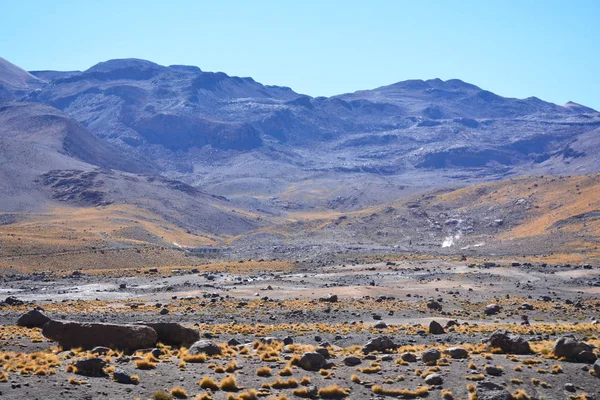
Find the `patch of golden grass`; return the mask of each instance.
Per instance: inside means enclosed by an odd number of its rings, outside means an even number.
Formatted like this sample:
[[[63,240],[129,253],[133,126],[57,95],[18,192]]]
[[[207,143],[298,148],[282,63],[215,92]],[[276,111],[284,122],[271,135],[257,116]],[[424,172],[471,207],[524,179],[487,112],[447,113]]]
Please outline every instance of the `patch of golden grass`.
[[[342,388],[336,384],[319,389],[318,392],[319,397],[326,399],[330,399],[341,398],[346,397],[350,395],[351,390],[347,388]]]
[[[185,389],[181,387],[175,387],[170,390],[170,394],[175,398],[181,399],[185,399],[188,398],[188,395]]]
[[[198,383],[202,389],[210,389],[214,391],[215,391],[219,390],[220,386],[210,377],[206,376],[201,379]]]

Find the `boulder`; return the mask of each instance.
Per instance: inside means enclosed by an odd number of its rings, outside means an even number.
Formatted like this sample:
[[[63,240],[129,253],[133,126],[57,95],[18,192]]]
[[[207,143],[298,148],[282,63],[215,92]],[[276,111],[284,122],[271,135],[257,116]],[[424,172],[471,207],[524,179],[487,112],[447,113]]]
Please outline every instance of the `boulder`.
[[[137,384],[139,380],[135,379],[132,379],[132,375],[125,371],[121,369],[115,369],[114,373],[113,374],[113,378],[117,383],[126,384]]]
[[[529,354],[532,352],[529,344],[527,340],[518,335],[509,332],[505,330],[498,330],[493,333],[488,340],[489,345],[494,348],[499,348],[503,353],[512,354]]]
[[[140,325],[97,323],[92,323],[69,321],[50,320],[42,327],[42,333],[46,338],[58,342],[63,349],[68,349],[80,347],[86,349],[91,349],[97,346],[102,346],[113,348],[134,350],[142,348],[153,347],[159,338],[155,330],[147,326]]]
[[[17,321],[17,325],[30,328],[40,328],[44,326],[44,324],[48,322],[51,319],[45,315],[41,310],[33,309],[22,315]]]
[[[425,379],[425,383],[426,383],[429,385],[439,385],[443,384],[443,378],[438,374],[434,374],[436,373],[428,375],[427,376]]]
[[[417,361],[417,357],[414,353],[408,352],[406,352],[401,355],[401,359],[404,361],[409,362],[415,362]]]
[[[595,375],[598,377],[600,377],[600,360],[596,360],[593,366],[593,370]]]
[[[380,321],[374,325],[374,328],[379,329],[384,329],[388,327],[388,326],[384,321]]]
[[[318,371],[323,368],[326,364],[326,360],[324,356],[317,352],[305,352],[302,356],[299,362],[299,366],[305,370],[310,371]]]
[[[445,354],[446,352],[451,358],[456,359],[464,359],[469,357],[469,354],[467,350],[461,347],[452,347],[445,350]]]
[[[490,304],[485,307],[484,312],[487,315],[494,315],[500,312],[501,308],[502,307],[497,304]]]
[[[564,357],[569,360],[584,362],[594,362],[589,355],[593,350],[592,346],[584,342],[580,341],[573,335],[566,335],[559,338],[555,343],[553,349],[554,355],[558,357]]]
[[[343,363],[347,366],[355,366],[361,364],[362,360],[361,361],[360,357],[354,356],[348,356],[343,359]]]
[[[144,323],[144,325],[149,326],[157,332],[159,342],[170,345],[181,346],[189,346],[191,345],[200,339],[200,335],[197,330],[185,327],[177,323],[160,322],[162,323]]]
[[[441,353],[436,349],[429,349],[422,353],[421,358],[422,361],[426,363],[434,362],[441,358]]]
[[[222,351],[220,347],[212,341],[208,340],[198,340],[189,348],[188,353],[192,355],[196,355],[202,353],[206,354],[207,356],[220,355]]]
[[[387,336],[380,336],[370,340],[364,345],[362,350],[364,354],[367,354],[374,351],[384,352],[384,351],[396,349],[397,347],[392,340],[392,339]]]
[[[489,365],[485,367],[485,370],[486,374],[493,376],[501,376],[503,373],[502,369],[499,368],[494,366],[489,366]]]
[[[78,360],[73,364],[76,369],[75,373],[88,376],[105,376],[104,368],[107,364],[105,360],[99,358],[93,357],[95,358],[86,358]]]
[[[445,333],[445,331],[441,324],[433,320],[432,320],[429,325],[429,333],[432,334],[436,335]]]
[[[319,300],[322,302],[338,302],[338,296],[334,294],[327,294],[329,295],[320,298]]]
[[[442,310],[442,305],[438,302],[432,299],[430,299],[427,303],[426,305],[428,309],[433,310]]]
[[[13,296],[10,296],[6,298],[3,303],[10,306],[19,306],[24,304],[24,301],[20,300]]]

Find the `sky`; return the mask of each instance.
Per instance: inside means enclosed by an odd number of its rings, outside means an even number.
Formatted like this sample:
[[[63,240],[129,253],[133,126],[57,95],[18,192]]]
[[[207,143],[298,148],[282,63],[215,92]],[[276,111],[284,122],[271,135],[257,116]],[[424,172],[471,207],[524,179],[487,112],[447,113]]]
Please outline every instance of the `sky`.
[[[504,96],[522,98],[533,96],[559,104],[574,101],[600,110],[600,0],[502,0],[471,1],[467,0],[410,1],[398,0],[271,0],[234,1],[174,0],[128,0],[114,1],[92,0],[0,0],[0,56],[27,70],[84,70],[99,62],[117,58],[142,58],[164,65],[178,64],[195,65],[206,71],[221,71],[230,75],[249,76],[264,84],[288,86],[300,93],[316,96],[327,96],[382,86],[409,79],[458,78]]]

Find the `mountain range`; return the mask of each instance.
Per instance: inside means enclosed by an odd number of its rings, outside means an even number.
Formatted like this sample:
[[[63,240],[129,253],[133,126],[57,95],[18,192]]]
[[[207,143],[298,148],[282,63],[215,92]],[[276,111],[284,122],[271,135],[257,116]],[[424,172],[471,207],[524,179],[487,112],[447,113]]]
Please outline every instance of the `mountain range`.
[[[447,187],[453,188],[525,175],[580,175],[600,172],[600,112],[573,102],[561,106],[532,97],[524,99],[506,98],[460,80],[408,80],[387,86],[329,97],[312,97],[294,92],[291,88],[261,84],[250,78],[241,78],[182,65],[162,66],[145,60],[125,59],[104,61],[84,71],[26,71],[0,58],[0,212],[11,213],[47,211],[57,206],[80,207],[105,207],[121,203],[150,211],[212,243],[313,214],[355,212]]]

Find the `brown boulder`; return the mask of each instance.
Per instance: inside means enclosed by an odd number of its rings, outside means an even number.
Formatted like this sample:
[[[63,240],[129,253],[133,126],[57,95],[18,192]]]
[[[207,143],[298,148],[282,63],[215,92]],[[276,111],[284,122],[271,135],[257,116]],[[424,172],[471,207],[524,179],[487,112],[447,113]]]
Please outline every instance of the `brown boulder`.
[[[51,320],[42,327],[42,334],[49,339],[56,341],[65,349],[75,348],[80,347],[86,349],[91,349],[97,346],[104,346],[112,348],[133,350],[143,348],[153,347],[158,340],[158,336],[155,330],[148,326],[140,325],[97,323],[92,323],[69,321],[61,321]]]
[[[197,330],[185,327],[177,323],[171,323],[163,322],[161,323],[146,323],[142,324],[150,327],[155,330],[158,336],[158,341],[164,344],[188,347],[200,339],[200,335]]]

